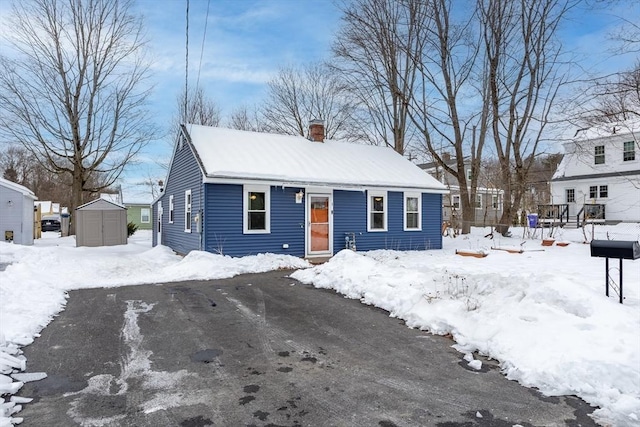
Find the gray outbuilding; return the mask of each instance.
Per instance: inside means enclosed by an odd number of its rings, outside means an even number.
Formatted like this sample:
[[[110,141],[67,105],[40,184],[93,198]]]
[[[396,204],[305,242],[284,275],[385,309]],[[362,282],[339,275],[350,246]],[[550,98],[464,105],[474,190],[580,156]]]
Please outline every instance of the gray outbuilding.
[[[34,201],[38,199],[33,192],[25,187],[0,177],[0,231],[2,234],[0,238],[4,241],[25,245],[32,245],[34,242]]]
[[[127,244],[127,214],[126,207],[104,199],[97,199],[78,207],[75,211],[76,239],[76,246],[87,246],[91,247],[119,245]]]

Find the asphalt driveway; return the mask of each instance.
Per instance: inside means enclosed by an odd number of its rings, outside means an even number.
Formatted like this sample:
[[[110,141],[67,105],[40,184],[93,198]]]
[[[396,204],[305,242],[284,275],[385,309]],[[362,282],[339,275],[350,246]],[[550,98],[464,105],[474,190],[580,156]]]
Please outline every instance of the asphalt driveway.
[[[29,372],[46,372],[49,378],[25,385],[19,395],[36,398],[19,415],[24,418],[24,426],[341,426],[564,426],[595,426],[587,415],[593,409],[576,397],[547,398],[502,377],[495,362],[485,360],[481,371],[469,370],[450,339],[412,330],[383,311],[343,297],[331,291],[318,290],[288,278],[286,270],[221,280],[71,291],[66,310],[49,325],[35,343],[25,348]]]

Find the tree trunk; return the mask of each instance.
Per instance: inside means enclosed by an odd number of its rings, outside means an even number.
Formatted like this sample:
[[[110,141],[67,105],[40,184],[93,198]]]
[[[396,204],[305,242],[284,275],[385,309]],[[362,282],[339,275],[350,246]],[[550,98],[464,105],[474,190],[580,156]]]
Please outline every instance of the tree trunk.
[[[75,211],[77,207],[81,206],[83,203],[83,179],[82,172],[75,169],[73,173],[72,192],[72,202],[70,207],[69,205],[69,212],[71,216],[69,235],[76,235],[76,229],[75,225],[76,221]]]

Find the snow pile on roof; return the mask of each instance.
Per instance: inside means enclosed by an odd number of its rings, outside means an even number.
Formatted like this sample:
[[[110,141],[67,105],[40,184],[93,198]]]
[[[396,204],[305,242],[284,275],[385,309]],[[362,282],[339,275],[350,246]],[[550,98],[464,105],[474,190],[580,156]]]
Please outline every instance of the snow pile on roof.
[[[329,185],[339,187],[385,187],[430,190],[436,192],[446,192],[446,188],[439,182],[390,148],[333,141],[316,142],[297,136],[271,134],[195,125],[186,125],[192,142],[200,158],[207,177],[214,181],[218,179],[246,179],[294,185]]]
[[[630,121],[622,122],[605,124],[583,129],[579,129],[576,133],[573,139],[575,141],[583,141],[610,137],[618,135],[632,135],[636,138],[638,137],[637,133],[640,132],[640,122]]]
[[[25,196],[28,196],[34,199],[38,199],[37,198],[33,192],[29,189],[21,185],[5,179],[1,177],[0,178],[0,182],[4,187],[12,189],[21,193]]]

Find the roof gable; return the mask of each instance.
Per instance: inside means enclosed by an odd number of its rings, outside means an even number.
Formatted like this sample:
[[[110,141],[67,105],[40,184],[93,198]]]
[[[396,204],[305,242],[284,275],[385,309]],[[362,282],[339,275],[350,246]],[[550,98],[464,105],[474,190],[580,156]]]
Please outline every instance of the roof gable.
[[[1,185],[12,190],[19,192],[25,196],[27,196],[35,200],[37,199],[37,198],[33,192],[27,188],[21,185],[5,179],[1,177],[0,178],[0,185]]]
[[[200,161],[205,175],[205,181],[236,180],[248,180],[278,182],[284,185],[325,185],[351,187],[378,187],[409,188],[445,192],[445,187],[414,164],[390,148],[359,144],[332,141],[316,142],[297,136],[271,134],[195,125],[186,125],[190,142]]]
[[[102,198],[99,198],[84,204],[76,208],[76,210],[119,210],[126,209],[126,207],[122,205],[116,203]]]

